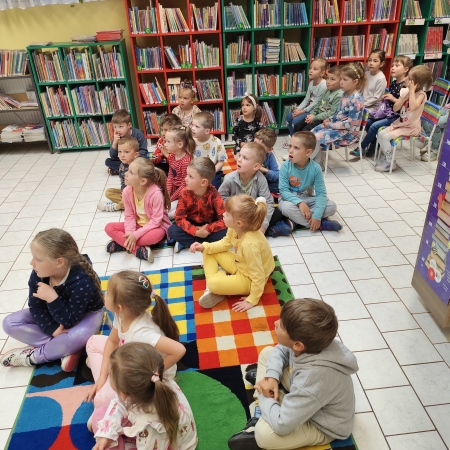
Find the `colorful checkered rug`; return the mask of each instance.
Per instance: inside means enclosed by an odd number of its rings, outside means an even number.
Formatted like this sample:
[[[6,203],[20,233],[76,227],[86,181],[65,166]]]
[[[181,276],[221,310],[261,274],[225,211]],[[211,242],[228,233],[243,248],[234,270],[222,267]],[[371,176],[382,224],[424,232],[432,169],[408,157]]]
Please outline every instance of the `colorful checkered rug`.
[[[199,437],[198,450],[227,450],[227,439],[244,426],[249,416],[250,391],[246,389],[242,375],[257,359],[258,351],[265,346],[274,344],[273,323],[279,316],[280,306],[294,297],[277,257],[276,266],[267,285],[260,304],[245,314],[234,313],[230,308],[235,298],[231,298],[209,311],[204,311],[198,304],[198,300],[205,287],[204,271],[200,266],[171,268],[146,273],[154,288],[167,302],[180,330],[180,339],[186,347],[186,354],[178,364],[178,382],[190,401],[196,420]],[[33,450],[89,450],[95,445],[93,436],[85,427],[94,405],[83,401],[92,383],[92,376],[83,356],[75,372],[67,373],[62,371],[58,362],[37,366],[34,371],[8,447],[9,450],[22,450],[30,447],[31,441]],[[344,441],[334,441],[331,445],[313,448],[317,450],[336,448],[351,450],[357,449],[351,439]],[[110,317],[107,313],[100,333],[108,334],[111,326]],[[107,289],[108,277],[102,277],[102,289]]]
[[[234,146],[232,145],[226,145],[225,147],[227,155],[227,159],[225,162],[222,170],[225,175],[236,170],[237,166],[236,167],[236,162],[234,156]]]

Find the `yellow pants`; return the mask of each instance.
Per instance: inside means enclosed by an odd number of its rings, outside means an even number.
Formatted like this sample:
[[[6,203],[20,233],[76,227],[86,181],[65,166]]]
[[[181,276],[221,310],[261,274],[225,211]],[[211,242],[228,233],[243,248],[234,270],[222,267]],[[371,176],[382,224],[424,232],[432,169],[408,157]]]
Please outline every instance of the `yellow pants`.
[[[116,210],[124,210],[124,204],[122,200],[122,193],[121,189],[112,188],[108,188],[105,193],[105,196],[111,201],[117,204]]]
[[[247,295],[250,293],[251,283],[251,279],[238,272],[235,260],[236,256],[234,252],[228,251],[210,255],[203,252],[203,263],[207,287],[212,293],[220,295]],[[219,270],[219,265],[224,269],[227,273]]]
[[[261,418],[260,418],[255,427],[255,436],[258,446],[264,449],[277,450],[299,449],[300,447],[322,445],[328,444],[331,441],[309,421],[302,424],[287,436],[281,436],[275,433],[270,425]],[[267,359],[274,347],[265,347],[259,355],[258,362],[256,380],[257,382],[266,376],[266,371]],[[290,388],[289,367],[284,367],[280,382],[288,392]],[[279,401],[281,404],[284,395],[280,391],[279,396]],[[257,391],[255,391],[255,398],[257,398]]]

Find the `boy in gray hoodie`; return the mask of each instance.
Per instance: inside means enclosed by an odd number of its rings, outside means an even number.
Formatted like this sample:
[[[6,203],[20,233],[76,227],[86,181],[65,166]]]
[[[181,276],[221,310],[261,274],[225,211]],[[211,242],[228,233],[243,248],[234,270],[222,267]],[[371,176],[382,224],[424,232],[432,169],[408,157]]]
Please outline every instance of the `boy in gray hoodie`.
[[[332,307],[323,301],[311,299],[298,299],[289,301],[282,309],[280,319],[275,322],[275,331],[279,344],[274,347],[266,347],[259,355],[257,371],[248,371],[246,378],[255,385],[255,413],[243,430],[229,439],[228,443],[230,450],[289,449],[307,446],[324,445],[335,439],[347,439],[352,432],[355,410],[355,402],[353,385],[350,375],[358,371],[357,359],[345,346],[335,339],[339,323]]]

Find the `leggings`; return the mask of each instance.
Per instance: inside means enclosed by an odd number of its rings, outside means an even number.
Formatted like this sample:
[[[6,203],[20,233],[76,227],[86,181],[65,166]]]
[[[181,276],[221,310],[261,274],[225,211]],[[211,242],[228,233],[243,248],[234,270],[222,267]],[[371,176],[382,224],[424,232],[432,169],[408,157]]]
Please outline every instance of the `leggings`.
[[[84,347],[90,336],[98,332],[102,323],[103,315],[103,311],[101,310],[86,313],[79,322],[66,332],[55,337],[49,336],[43,332],[34,320],[28,308],[10,314],[3,320],[3,329],[8,335],[17,340],[35,348],[33,355],[33,359],[36,364],[40,364],[57,360],[61,358],[75,353]]]
[[[383,164],[385,163],[390,164],[392,161],[392,148],[391,141],[393,137],[389,132],[389,128],[385,128],[378,133],[378,138],[380,145],[380,149],[385,158],[380,158],[379,164]]]
[[[161,241],[166,235],[166,230],[162,228],[157,228],[149,231],[139,238],[136,242],[136,246],[133,252],[135,255],[137,249],[142,246],[147,246],[155,244]],[[123,247],[125,243],[126,238],[124,237],[125,233],[125,226],[124,222],[114,222],[106,225],[105,230],[106,234],[110,237],[117,243]],[[138,224],[137,229],[141,228]]]

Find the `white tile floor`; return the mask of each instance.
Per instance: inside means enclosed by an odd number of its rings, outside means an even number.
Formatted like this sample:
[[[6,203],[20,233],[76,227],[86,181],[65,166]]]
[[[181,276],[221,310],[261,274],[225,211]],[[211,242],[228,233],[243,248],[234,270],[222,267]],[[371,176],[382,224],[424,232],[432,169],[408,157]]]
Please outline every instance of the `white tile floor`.
[[[330,169],[326,181],[329,197],[338,203],[338,218],[345,225],[341,233],[298,231],[291,237],[269,239],[275,255],[279,256],[296,297],[321,297],[334,306],[339,317],[339,337],[357,356],[361,370],[354,379],[357,401],[354,434],[359,450],[440,450],[450,447],[448,420],[450,413],[450,330],[440,329],[410,284],[434,175],[425,163],[411,162],[401,154],[398,159],[399,169],[391,175],[374,172],[372,161],[364,161],[365,173],[361,176],[359,161],[347,163],[340,151],[330,154]],[[99,151],[50,155],[46,149],[35,147],[0,148],[0,179],[0,321],[9,313],[24,307],[29,273],[29,242],[37,231],[52,227],[61,227],[72,233],[82,251],[89,254],[99,275],[111,274],[125,268],[147,270],[201,262],[201,256],[184,251],[174,256],[172,248],[155,251],[155,262],[151,265],[125,253],[108,255],[103,248],[109,239],[103,231],[106,222],[120,219],[120,213],[98,212],[96,206],[107,187],[118,187],[118,177],[108,178],[104,164],[107,152]],[[19,409],[31,372],[28,368],[0,369],[0,448],[5,445]],[[17,345],[0,330],[0,348],[4,351]],[[286,152],[280,147],[286,138],[280,136],[275,151],[278,160]]]

